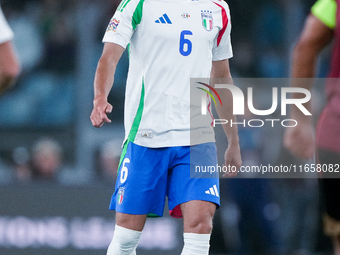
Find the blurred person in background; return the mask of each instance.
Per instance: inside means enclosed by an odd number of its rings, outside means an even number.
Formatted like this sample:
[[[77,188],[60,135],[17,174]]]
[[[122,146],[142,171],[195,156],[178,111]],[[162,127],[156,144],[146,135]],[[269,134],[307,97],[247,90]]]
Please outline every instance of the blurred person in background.
[[[76,27],[74,15],[75,3],[72,1],[58,0],[60,1],[50,0],[43,0],[41,4],[40,19],[39,25],[40,31],[44,44],[44,52],[41,67],[48,71],[52,71],[61,76],[70,75],[75,71],[76,67]]]
[[[19,74],[20,70],[20,66],[17,58],[15,52],[13,45],[12,46],[13,33],[7,22],[0,6],[0,95],[5,90],[12,85],[14,81]]]
[[[77,33],[76,28],[76,18],[74,18],[75,2],[62,0],[60,1],[51,0],[35,1],[25,0],[19,1],[7,1],[3,3],[3,8],[7,15],[7,19],[15,35],[13,42],[15,46],[22,69],[22,73],[13,93],[7,93],[4,98],[0,103],[0,111],[4,113],[0,121],[0,126],[11,127],[48,127],[66,125],[71,124],[73,119],[75,106],[75,91],[76,47],[75,38]],[[18,116],[14,119],[12,116]]]
[[[111,140],[104,143],[99,150],[98,159],[98,167],[97,172],[100,178],[111,185],[116,181],[118,168],[121,152],[121,146],[122,142],[120,141],[115,140]]]
[[[28,150],[24,147],[19,146],[15,148],[12,153],[12,159],[14,163],[13,170],[14,168],[14,179],[19,182],[24,183],[31,181],[32,177],[32,173],[30,165],[30,155]]]
[[[44,137],[35,142],[32,149],[31,161],[32,181],[40,181],[57,182],[60,172],[62,165],[62,148],[59,143],[55,140],[48,137]]]
[[[322,164],[333,165],[333,170],[340,161],[340,88],[339,79],[328,79],[326,85],[327,103],[319,120],[315,140],[314,136],[313,125],[311,117],[305,116],[295,107],[291,107],[291,118],[296,119],[299,124],[294,128],[290,128],[285,131],[284,138],[284,144],[294,155],[305,159],[312,158],[316,149],[318,163]],[[340,78],[340,9],[336,6],[340,4],[340,0],[318,0],[312,8],[311,12],[306,21],[305,26],[298,42],[294,49],[292,63],[292,78],[311,78],[315,77],[317,59],[321,51],[334,40],[331,65],[328,78]],[[324,230],[326,234],[332,238],[334,246],[334,254],[340,255],[340,205],[339,201],[340,191],[340,181],[338,173],[329,173],[322,173],[322,178],[320,182],[324,198],[326,213],[324,217]],[[311,89],[313,82],[309,80],[294,79],[291,85],[297,87],[303,87],[309,90]],[[311,106],[310,102],[304,105],[311,113]],[[293,98],[298,98],[299,94],[293,94]]]

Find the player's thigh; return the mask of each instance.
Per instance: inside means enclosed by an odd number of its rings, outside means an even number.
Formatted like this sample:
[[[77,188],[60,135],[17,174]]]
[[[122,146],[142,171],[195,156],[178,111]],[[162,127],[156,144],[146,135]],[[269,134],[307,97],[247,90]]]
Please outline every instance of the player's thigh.
[[[216,210],[216,204],[208,201],[196,200],[192,200],[187,202],[180,205],[182,211],[183,217],[183,224],[185,233],[192,233],[207,234],[211,233],[212,227],[212,222],[214,214]]]
[[[216,147],[214,143],[208,143],[189,147],[191,148],[184,148],[183,153],[174,161],[174,165],[171,169],[168,179],[168,185],[167,192],[170,214],[174,217],[179,218],[183,216],[180,205],[190,201],[204,201],[211,202],[215,207],[214,209],[220,205],[219,184],[218,173],[211,174],[205,175],[205,174],[192,177],[192,169],[195,169],[195,165],[200,165],[201,167],[206,169],[210,166],[216,166],[217,162]]]
[[[144,227],[146,221],[147,215],[135,215],[123,213],[116,212],[116,224],[119,226],[129,229],[137,231],[142,231]]]
[[[117,178],[115,191],[111,200],[110,209],[122,213],[135,215],[154,214],[152,215],[162,216],[164,208],[167,183],[168,159],[167,150],[163,149],[143,147],[130,142],[129,143],[126,148],[126,152],[123,156],[122,162],[119,168]]]

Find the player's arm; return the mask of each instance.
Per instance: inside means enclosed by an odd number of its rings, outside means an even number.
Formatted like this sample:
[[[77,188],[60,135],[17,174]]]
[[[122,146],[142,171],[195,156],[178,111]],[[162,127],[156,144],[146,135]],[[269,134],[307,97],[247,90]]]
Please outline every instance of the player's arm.
[[[20,66],[18,61],[11,41],[8,41],[1,44],[0,45],[0,95],[5,90],[11,86],[20,72]]]
[[[295,46],[292,57],[292,61],[291,76],[293,78],[291,86],[296,87],[302,87],[306,89],[310,90],[313,84],[307,80],[295,79],[298,78],[311,78],[315,77],[316,68],[317,64],[317,60],[320,53],[331,41],[333,37],[333,30],[331,29],[316,17],[312,14],[310,14],[307,19],[303,30],[299,40]],[[293,117],[298,117],[301,119],[305,118],[307,122],[306,116],[296,107],[293,107],[292,110]],[[311,112],[310,100],[309,102],[305,104],[305,107]],[[300,94],[293,94],[293,97],[298,97]]]
[[[94,127],[101,127],[105,122],[110,124],[111,120],[107,117],[107,113],[110,113],[112,110],[112,105],[108,103],[107,99],[110,91],[112,87],[114,80],[114,76],[117,64],[125,49],[121,46],[117,44],[113,43],[105,43],[102,55],[98,63],[94,83],[94,93],[93,110],[91,114],[91,120]]]
[[[236,125],[223,125],[223,128],[228,140],[228,147],[225,153],[225,165],[228,166],[228,165],[235,166],[238,170],[242,164],[239,143],[238,130]],[[230,73],[229,64],[229,60],[223,60],[219,61],[212,61],[211,82],[213,86],[216,84],[225,84],[226,82],[229,84],[233,84],[232,78]],[[236,123],[236,118],[233,114],[232,102],[233,102],[232,96],[231,92],[227,89],[216,89],[221,98],[222,105],[217,104],[216,110],[220,119],[234,120],[232,121]],[[224,177],[231,176],[236,176],[237,172],[235,173],[225,174]]]
[[[316,68],[318,55],[331,41],[333,37],[333,30],[325,24],[312,14],[310,14],[306,20],[304,28],[298,41],[294,48],[292,59],[291,78],[311,78],[315,77]],[[310,89],[310,84],[305,88]]]
[[[113,84],[116,67],[118,62],[121,57],[124,50],[130,42],[131,37],[139,23],[141,18],[133,18],[136,11],[139,0],[132,0],[130,1],[122,1],[118,7],[109,24],[103,38],[103,42],[105,43],[102,55],[98,63],[94,83],[94,102],[93,100],[94,107],[91,116],[91,120],[94,127],[101,127],[105,122],[110,124],[111,120],[106,115],[112,111],[112,106],[106,101]]]
[[[312,82],[310,79],[297,79],[300,78],[311,78],[315,77],[318,57],[320,53],[331,41],[333,37],[333,30],[318,18],[311,14],[310,14],[307,19],[303,30],[299,40],[296,45],[293,52],[291,74],[292,80],[291,87],[300,87],[311,90]],[[290,117],[298,121],[298,125],[295,127],[286,129],[284,136],[284,145],[288,150],[298,157],[307,159],[313,157],[315,149],[314,129],[313,129],[311,116],[305,116],[294,104],[291,109]],[[304,105],[309,112],[311,112],[311,102],[309,101]],[[301,94],[295,93],[291,96],[298,99]]]

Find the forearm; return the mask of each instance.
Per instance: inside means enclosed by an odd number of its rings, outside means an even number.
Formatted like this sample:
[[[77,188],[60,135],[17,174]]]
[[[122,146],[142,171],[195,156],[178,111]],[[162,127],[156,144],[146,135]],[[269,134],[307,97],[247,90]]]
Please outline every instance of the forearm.
[[[119,45],[111,43],[105,43],[102,55],[98,63],[94,81],[94,100],[100,100],[104,99],[106,100],[112,87],[114,80],[114,76],[118,62],[125,49]]]
[[[217,103],[216,110],[218,115],[220,119],[225,119],[229,122],[233,121],[235,124],[236,120],[236,116],[233,115],[233,98],[230,90],[222,88],[217,88],[216,91],[220,96],[222,104]],[[219,65],[214,65],[211,74],[211,84],[214,88],[216,84],[233,84],[233,80],[229,71],[229,64],[224,65],[218,64]],[[223,128],[228,140],[229,145],[236,144],[238,145],[239,140],[238,136],[238,132],[237,125],[225,124],[227,125],[223,125]]]
[[[1,55],[0,62],[0,94],[5,90],[11,86],[15,81],[20,72],[20,66],[11,42],[10,41],[2,44],[0,44],[0,57]]]
[[[229,90],[225,89],[216,89],[216,90],[220,96],[221,97],[222,105],[218,104],[216,106],[216,110],[218,115],[220,119],[223,119],[228,120],[228,124],[222,125],[225,133],[227,137],[229,145],[236,144],[239,142],[237,125],[232,125],[231,122],[235,123],[236,121],[236,117],[233,113],[233,107],[232,103],[233,101],[232,96]],[[229,83],[227,84],[231,84],[233,83]]]
[[[111,120],[106,115],[111,112],[113,108],[111,104],[107,102],[107,98],[112,87],[114,80],[114,76],[117,64],[124,50],[124,48],[116,44],[110,43],[106,43],[104,46],[103,53],[98,63],[94,83],[94,93],[93,110],[91,114],[91,119],[93,126],[99,128],[105,123],[111,123]]]
[[[238,170],[242,164],[238,133],[237,125],[230,124],[231,120],[234,124],[236,121],[236,116],[233,115],[233,99],[232,94],[230,90],[225,88],[216,89],[216,91],[220,97],[222,103],[217,103],[216,110],[220,119],[224,119],[228,121],[228,124],[222,125],[228,140],[228,147],[226,151],[224,156],[225,162],[225,166],[231,166]],[[211,74],[211,84],[214,88],[216,84],[234,84],[229,70],[229,64],[228,60],[219,61],[213,62]],[[237,175],[237,171],[224,173],[224,177],[232,177]]]
[[[99,61],[98,64],[95,76],[94,83],[94,100],[100,99],[107,98],[112,87],[114,80],[114,75],[116,68],[116,66],[107,59],[102,57]]]

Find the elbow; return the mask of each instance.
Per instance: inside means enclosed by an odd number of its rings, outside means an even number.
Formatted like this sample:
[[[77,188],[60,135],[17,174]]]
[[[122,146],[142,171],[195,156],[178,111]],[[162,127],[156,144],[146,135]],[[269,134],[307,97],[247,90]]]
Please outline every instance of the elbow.
[[[221,61],[213,61],[212,65],[211,74],[210,73],[211,78],[228,78],[226,79],[232,78],[231,75],[229,65],[229,61],[227,60],[223,60]]]
[[[217,68],[213,66],[213,68],[211,70],[210,77],[213,78],[231,78],[231,75],[229,69],[225,68]]]
[[[322,50],[318,48],[313,41],[305,39],[300,39],[295,46],[293,52],[293,58],[298,57],[304,56],[308,56],[313,59],[317,58],[318,54]]]
[[[298,41],[293,50],[293,56],[299,55],[303,53],[304,51],[304,49],[306,49],[308,45],[306,42],[302,41]]]

